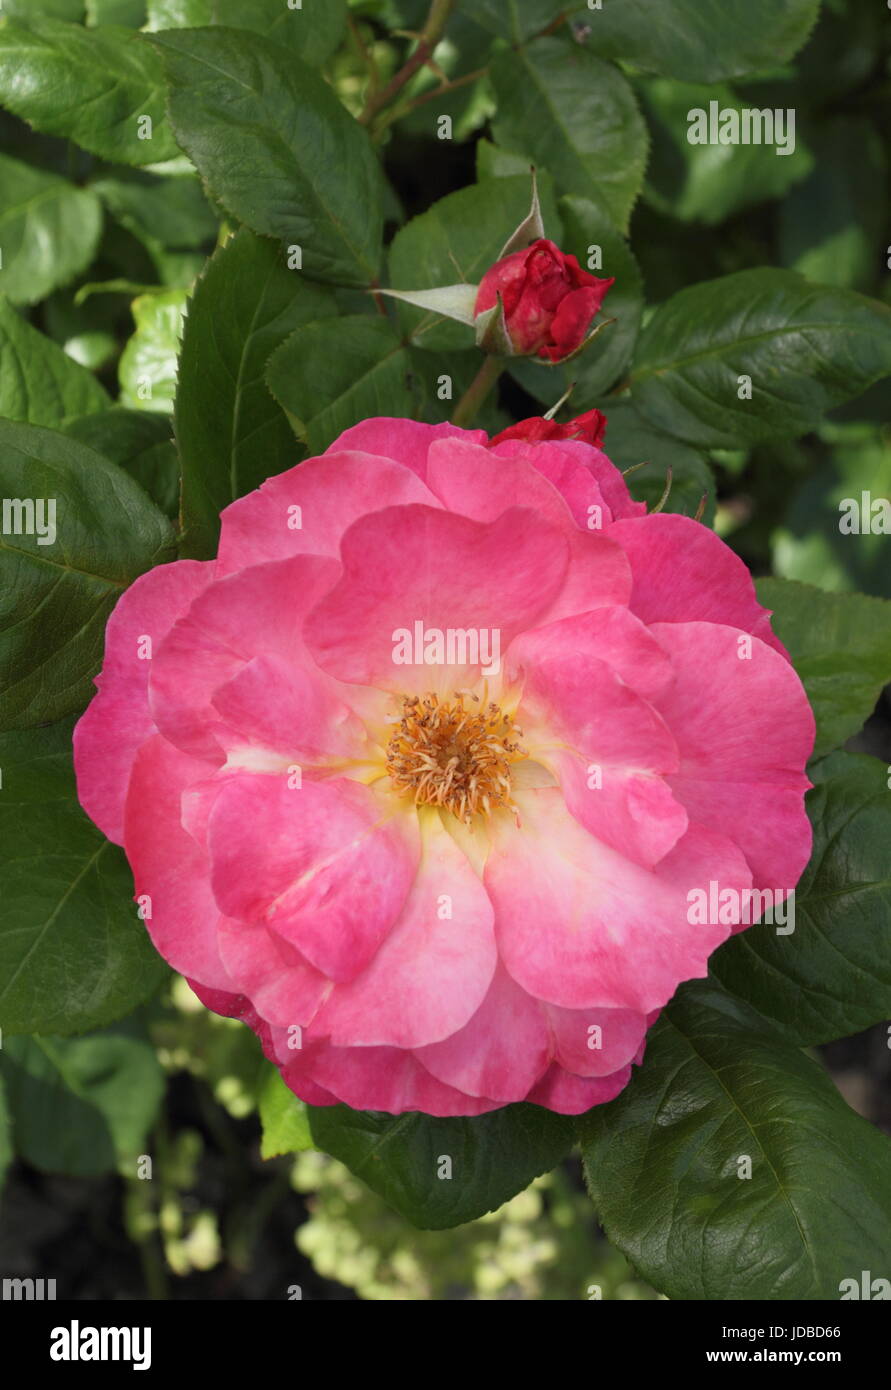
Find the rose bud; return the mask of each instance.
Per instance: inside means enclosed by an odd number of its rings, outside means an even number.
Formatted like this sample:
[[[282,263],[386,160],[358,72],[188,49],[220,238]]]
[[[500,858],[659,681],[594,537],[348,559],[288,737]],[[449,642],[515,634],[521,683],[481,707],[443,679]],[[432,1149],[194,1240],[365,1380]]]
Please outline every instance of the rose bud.
[[[484,275],[479,287],[474,308],[476,318],[496,308],[500,297],[508,343],[492,344],[492,350],[506,351],[510,355],[539,356],[551,362],[562,361],[580,348],[614,278],[600,279],[583,270],[575,256],[562,252],[555,242],[539,237],[526,248],[516,251],[495,263]]]
[[[599,410],[593,409],[567,422],[559,423],[546,417],[532,417],[509,427],[490,439],[490,447],[511,440],[520,440],[532,443],[559,440],[577,440],[599,449],[603,443],[607,422],[606,416]]]

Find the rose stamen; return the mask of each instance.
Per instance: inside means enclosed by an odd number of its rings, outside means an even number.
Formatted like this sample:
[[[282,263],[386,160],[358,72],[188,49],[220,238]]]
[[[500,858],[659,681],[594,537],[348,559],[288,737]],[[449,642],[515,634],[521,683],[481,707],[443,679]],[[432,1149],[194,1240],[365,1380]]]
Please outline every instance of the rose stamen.
[[[456,691],[451,699],[441,700],[433,694],[402,697],[402,710],[387,746],[387,770],[396,793],[412,796],[416,805],[429,804],[448,810],[470,828],[476,815],[490,816],[496,808],[506,808],[518,817],[518,810],[511,797],[512,784],[511,765],[527,755],[516,736],[523,733],[494,701],[477,710],[465,708],[465,698],[481,703],[472,692]]]

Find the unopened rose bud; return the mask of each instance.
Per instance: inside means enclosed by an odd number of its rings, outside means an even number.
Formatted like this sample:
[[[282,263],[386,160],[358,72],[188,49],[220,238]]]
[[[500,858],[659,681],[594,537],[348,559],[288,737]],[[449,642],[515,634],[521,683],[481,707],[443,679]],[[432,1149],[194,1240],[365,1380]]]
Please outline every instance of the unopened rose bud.
[[[607,423],[606,416],[599,410],[593,409],[567,422],[559,423],[545,417],[532,417],[514,424],[493,437],[489,442],[490,447],[511,440],[521,440],[530,443],[559,440],[578,440],[592,447],[600,448],[603,442]]]
[[[562,252],[554,242],[540,237],[526,247],[499,260],[485,274],[479,286],[474,308],[478,344],[488,350],[506,355],[538,356],[552,362],[560,362],[581,348],[614,278],[600,279],[583,270],[575,256]]]

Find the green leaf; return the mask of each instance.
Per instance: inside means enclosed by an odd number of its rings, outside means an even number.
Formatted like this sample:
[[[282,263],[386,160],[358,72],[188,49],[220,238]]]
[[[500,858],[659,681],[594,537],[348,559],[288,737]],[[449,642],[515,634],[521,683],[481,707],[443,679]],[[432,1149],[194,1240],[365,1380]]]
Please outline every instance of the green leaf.
[[[62,430],[65,434],[99,453],[128,472],[144,489],[164,514],[176,521],[179,511],[180,473],[178,453],[172,439],[169,417],[156,412],[134,411],[115,406],[111,410],[99,412],[67,422]]]
[[[170,83],[170,114],[177,136],[214,194],[231,214],[258,232],[301,248],[303,268],[310,277],[350,285],[366,285],[377,274],[382,232],[382,176],[367,134],[351,117],[323,78],[282,46],[259,36],[234,29],[169,30],[151,40],[163,54]]]
[[[716,485],[710,467],[700,453],[655,430],[643,419],[629,401],[604,402],[608,421],[603,449],[615,465],[623,470],[646,464],[627,476],[626,482],[633,498],[655,507],[665,491],[669,467],[671,471],[671,488],[662,510],[695,517],[704,495],[707,499],[704,521],[710,525],[714,516]]]
[[[492,33],[516,43],[520,42],[546,28],[571,6],[564,0],[462,0],[461,9],[464,14]]]
[[[170,249],[196,248],[216,237],[218,223],[202,192],[199,181],[193,176],[161,177],[140,171],[120,171],[111,176],[102,176],[90,185],[111,213],[126,229],[145,242],[158,242]]]
[[[745,5],[728,4],[720,0],[603,0],[602,10],[588,16],[590,31],[588,42],[596,52],[672,78],[704,83],[773,68],[795,54],[804,44],[819,14],[819,0],[748,0]]]
[[[600,1220],[609,1238],[651,1284],[674,1300],[837,1300],[842,1280],[868,1269],[885,1271],[891,1239],[891,1149],[887,1138],[847,1106],[823,1071],[744,1005],[697,985],[672,1002],[649,1035],[645,1061],[617,1100],[589,1111],[580,1123],[585,1171]]]
[[[2,728],[28,727],[60,718],[82,707],[92,693],[91,681],[100,664],[105,624],[115,601],[134,578],[171,553],[174,535],[169,523],[138,485],[119,468],[83,445],[55,432],[0,420],[0,496],[23,503],[3,517],[0,551],[0,685],[3,691]]]
[[[755,582],[759,602],[774,612],[773,631],[788,650],[814,711],[817,726],[815,758],[836,748],[859,731],[872,712],[883,687],[891,681],[891,602],[858,594],[836,594],[783,579],[763,578]]]
[[[146,0],[86,0],[86,20],[89,27],[116,25],[138,30],[146,21]]]
[[[136,327],[121,356],[118,368],[121,404],[135,409],[171,413],[177,392],[177,360],[188,293],[181,288],[143,294],[135,299],[131,307]]]
[[[0,1195],[5,1182],[6,1174],[14,1159],[11,1118],[9,1111],[2,1075],[0,1073]]]
[[[78,23],[84,19],[85,0],[4,0],[2,8],[5,17],[15,19],[28,19],[38,15]]]
[[[196,28],[208,25],[212,22],[212,0],[148,0],[146,29],[150,32],[174,28]]]
[[[267,1063],[259,1094],[259,1112],[262,1130],[261,1147],[261,1158],[268,1159],[284,1154],[310,1149],[314,1147],[309,1125],[308,1108],[284,1083],[277,1069]]]
[[[631,381],[634,403],[654,425],[696,446],[733,448],[745,443],[803,434],[815,426],[824,411],[856,396],[875,381],[891,373],[891,309],[851,291],[812,285],[791,271],[767,268],[743,271],[681,290],[657,309],[641,335]],[[751,378],[751,399],[745,399],[748,384],[738,378]]]
[[[285,0],[252,0],[248,6],[241,0],[212,0],[213,23],[255,31],[287,47],[311,67],[319,67],[338,47],[346,32],[347,0],[301,0],[300,8],[291,8]]]
[[[0,268],[0,290],[15,304],[33,304],[44,298],[54,289],[69,282],[90,264],[95,253],[102,227],[102,208],[94,194],[78,188],[63,179],[15,159],[0,154],[0,247],[3,253]]]
[[[0,27],[0,99],[7,108],[41,133],[69,138],[88,151],[114,161],[140,166],[172,159],[179,151],[165,119],[163,75],[159,58],[145,39],[127,29],[114,27],[91,30],[52,19],[29,19],[28,23],[12,22]]]
[[[667,79],[640,80],[638,88],[653,137],[652,158],[643,197],[661,212],[683,220],[715,225],[742,209],[784,195],[810,172],[815,162],[799,131],[771,127],[775,139],[781,135],[789,152],[781,154],[777,143],[745,144],[690,144],[688,136],[692,129],[689,116],[694,112],[710,113],[710,103],[715,100],[719,111],[741,112],[753,108],[727,86],[713,87],[683,84]]]
[[[414,291],[454,285],[455,281],[476,284],[497,259],[505,242],[529,210],[532,185],[528,165],[525,173],[515,177],[488,179],[445,196],[399,230],[394,239],[389,252],[389,280],[394,289]],[[440,316],[401,304],[396,307],[399,321],[414,344],[433,351],[461,350],[473,345],[472,329],[443,320]],[[548,178],[543,178],[539,190],[543,207],[545,230],[559,239],[559,218]]]
[[[535,397],[551,406],[573,382],[572,411],[577,414],[597,403],[598,398],[623,376],[630,363],[639,331],[643,306],[643,284],[639,268],[627,244],[613,223],[603,203],[571,196],[562,198],[559,205],[565,231],[561,247],[576,256],[582,266],[600,278],[613,276],[616,282],[609,291],[602,310],[602,317],[615,320],[591,346],[565,366],[550,368],[531,359],[523,359],[511,364],[511,373]],[[593,248],[600,248],[600,264],[592,268],[590,261]]]
[[[881,237],[887,214],[887,162],[882,141],[872,124],[862,117],[844,116],[831,119],[810,139],[818,160],[810,176],[785,198],[779,209],[780,258],[784,264],[817,282],[868,291],[873,289],[881,260],[875,249],[881,246]]]
[[[7,1034],[41,1031],[69,1034],[101,1026],[130,1012],[154,993],[169,971],[153,947],[133,900],[133,880],[124,854],[93,825],[78,803],[72,765],[70,721],[50,726],[0,735],[0,883],[4,908],[0,929],[0,1025]]]
[[[827,426],[823,430],[825,441],[833,446],[823,464],[809,472],[799,491],[793,497],[782,524],[771,538],[774,572],[781,577],[810,583],[834,591],[859,591],[891,599],[891,568],[887,563],[888,536],[870,528],[871,510],[880,499],[891,500],[891,441],[886,442],[882,429],[859,426]],[[860,533],[844,534],[839,527],[854,501],[857,505]],[[862,493],[868,493],[865,512]]]
[[[457,1226],[493,1211],[528,1186],[534,1178],[552,1169],[573,1145],[573,1125],[569,1119],[533,1105],[519,1103],[478,1117],[438,1118],[411,1112],[398,1116],[377,1112],[353,1111],[344,1106],[309,1107],[310,1129],[316,1146],[340,1160],[414,1226],[424,1229],[442,1229]]]
[[[52,1037],[14,1038],[5,1044],[0,1059],[0,1069],[5,1080],[18,1155],[39,1170],[76,1177],[93,1177],[116,1171],[135,1178],[138,1160],[142,1156],[164,1092],[164,1074],[149,1040],[130,1025],[75,1040]]]
[[[176,407],[176,432],[183,464],[184,553],[194,556],[215,555],[220,512],[230,502],[259,486],[265,479],[294,465],[299,457],[288,422],[264,383],[263,372],[272,354],[298,326],[337,314],[333,295],[286,267],[284,251],[244,228],[213,255],[190,300],[180,362],[180,384]]]
[[[808,795],[807,804],[814,831],[814,847],[810,863],[795,893],[794,933],[780,936],[773,925],[761,922],[732,938],[711,959],[712,972],[725,987],[780,1024],[793,1041],[810,1046],[855,1033],[891,1016],[891,880],[888,858],[891,819],[888,769],[876,759],[839,752],[819,764],[814,775],[820,779]]]
[[[268,386],[288,415],[298,435],[305,440],[311,455],[321,452],[342,432],[365,418],[382,415],[417,418],[421,412],[418,397],[420,378],[411,352],[390,322],[380,317],[350,316],[306,326],[290,337],[271,358],[265,375]]]
[[[498,101],[498,111],[492,127],[497,143],[531,156],[535,163],[552,175],[559,192],[603,201],[620,230],[626,231],[631,210],[641,188],[647,156],[647,133],[630,84],[618,70],[586,49],[551,38],[540,38],[521,51],[503,50],[493,60],[491,74]]]
[[[26,322],[4,298],[0,297],[0,416],[13,420],[48,426],[58,425],[67,417],[104,409],[110,404],[107,394],[91,372],[74,361],[54,343]]]

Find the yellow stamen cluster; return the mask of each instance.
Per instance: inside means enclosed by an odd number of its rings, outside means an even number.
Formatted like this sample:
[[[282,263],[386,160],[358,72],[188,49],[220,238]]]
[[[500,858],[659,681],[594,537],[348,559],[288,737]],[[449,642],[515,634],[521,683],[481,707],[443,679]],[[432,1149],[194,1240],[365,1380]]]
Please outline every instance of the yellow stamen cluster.
[[[479,811],[488,816],[497,808],[506,808],[518,814],[511,798],[511,765],[527,754],[515,738],[522,733],[493,701],[483,706],[477,695],[458,690],[452,699],[440,700],[435,694],[403,697],[401,715],[387,746],[387,770],[397,793],[412,795],[416,805],[429,804],[445,808],[469,827]],[[466,698],[480,706],[476,709],[464,707]]]

